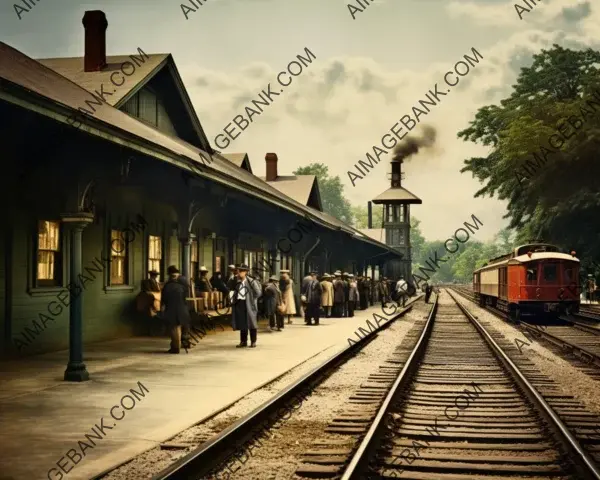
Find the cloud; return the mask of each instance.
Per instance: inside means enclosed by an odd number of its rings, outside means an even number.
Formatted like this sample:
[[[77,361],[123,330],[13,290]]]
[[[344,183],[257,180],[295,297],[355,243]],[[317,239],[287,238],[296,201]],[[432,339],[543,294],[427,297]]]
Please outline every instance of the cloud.
[[[442,90],[443,78],[465,54],[473,55],[469,46],[450,58],[420,71],[385,68],[370,58],[342,56],[329,58],[319,57],[279,95],[225,151],[230,152],[248,151],[254,172],[260,176],[264,171],[264,156],[267,151],[279,153],[279,173],[288,174],[300,166],[315,162],[327,163],[331,174],[340,176],[352,203],[364,205],[390,186],[386,175],[392,155],[383,156],[379,164],[352,188],[347,172],[376,145],[381,146],[381,137],[437,85]],[[434,126],[439,133],[437,150],[404,165],[406,177],[402,185],[424,200],[423,205],[412,206],[412,211],[422,222],[422,230],[429,239],[445,239],[474,213],[485,223],[481,238],[490,239],[504,224],[505,204],[495,199],[473,199],[473,195],[482,186],[467,174],[459,174],[464,159],[487,154],[487,149],[457,140],[457,132],[467,127],[479,107],[498,102],[509,94],[521,68],[530,64],[532,55],[557,43],[567,47],[599,46],[594,31],[598,24],[598,11],[591,8],[589,2],[570,3],[562,0],[537,5],[526,21],[520,22],[512,3],[485,5],[468,2],[451,2],[446,8],[450,16],[461,16],[472,25],[505,24],[516,26],[502,42],[490,47],[472,45],[484,56],[448,95],[420,121]],[[229,73],[206,70],[195,64],[178,66],[205,130],[212,139],[270,84],[275,91],[277,73],[284,69],[284,65],[253,64]],[[567,30],[557,30],[556,24],[569,26]],[[290,59],[301,52],[290,52]]]

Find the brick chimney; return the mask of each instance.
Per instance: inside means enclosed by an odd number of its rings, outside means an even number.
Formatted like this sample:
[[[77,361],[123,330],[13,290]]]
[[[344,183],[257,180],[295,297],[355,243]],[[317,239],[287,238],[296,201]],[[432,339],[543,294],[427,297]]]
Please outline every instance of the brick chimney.
[[[276,153],[267,153],[265,157],[266,165],[266,180],[267,182],[276,180],[278,175],[277,166],[278,158]]]
[[[108,25],[105,13],[96,9],[95,11],[86,11],[82,20],[85,30],[85,42],[84,65],[84,72],[90,72],[100,71],[107,66],[106,59],[106,30]]]

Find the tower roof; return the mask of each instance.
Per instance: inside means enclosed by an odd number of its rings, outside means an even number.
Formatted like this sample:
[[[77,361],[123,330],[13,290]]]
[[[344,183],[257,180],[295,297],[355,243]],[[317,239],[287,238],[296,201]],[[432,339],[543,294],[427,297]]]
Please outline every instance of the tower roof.
[[[422,200],[415,196],[414,194],[402,187],[392,187],[387,190],[371,201],[376,204],[422,204]]]

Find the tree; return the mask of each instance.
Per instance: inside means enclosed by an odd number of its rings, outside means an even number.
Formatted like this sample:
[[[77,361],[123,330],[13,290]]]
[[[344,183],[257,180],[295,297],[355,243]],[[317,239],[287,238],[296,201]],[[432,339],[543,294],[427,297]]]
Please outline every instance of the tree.
[[[300,167],[292,173],[295,175],[314,175],[318,178],[319,189],[324,211],[344,222],[350,224],[353,218],[350,202],[346,198],[343,191],[344,187],[339,177],[340,176],[330,177],[328,172],[328,168],[325,164],[319,163],[313,163],[305,167]]]
[[[533,238],[556,244],[565,249],[574,249],[592,258],[600,258],[600,162],[595,161],[600,143],[600,92],[600,53],[591,49],[575,51],[555,46],[534,56],[531,67],[522,69],[512,94],[498,105],[491,105],[480,108],[469,127],[459,133],[458,138],[490,147],[490,155],[466,160],[462,172],[469,171],[485,185],[476,193],[476,197],[489,195],[508,201],[509,228],[516,230],[519,243]]]
[[[368,228],[368,207],[360,205],[355,205],[351,207],[353,219],[353,226],[358,229],[364,229]],[[372,224],[373,228],[382,228],[382,222],[383,218],[381,206],[379,205],[373,205],[372,214]]]

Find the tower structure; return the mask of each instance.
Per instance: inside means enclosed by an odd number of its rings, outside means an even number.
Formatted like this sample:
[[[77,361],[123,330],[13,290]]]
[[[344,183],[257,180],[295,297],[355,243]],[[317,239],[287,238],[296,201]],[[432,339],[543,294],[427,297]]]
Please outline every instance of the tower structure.
[[[385,231],[385,243],[402,253],[402,259],[394,259],[387,261],[384,267],[384,276],[396,280],[401,277],[410,282],[412,275],[411,261],[410,222],[410,204],[422,204],[422,200],[401,186],[404,175],[402,168],[403,159],[395,159],[390,162],[392,171],[388,173],[388,178],[392,183],[390,188],[371,201],[376,205],[383,205],[383,223],[382,227]],[[371,217],[368,224],[372,223]],[[369,207],[369,218],[371,212]]]

